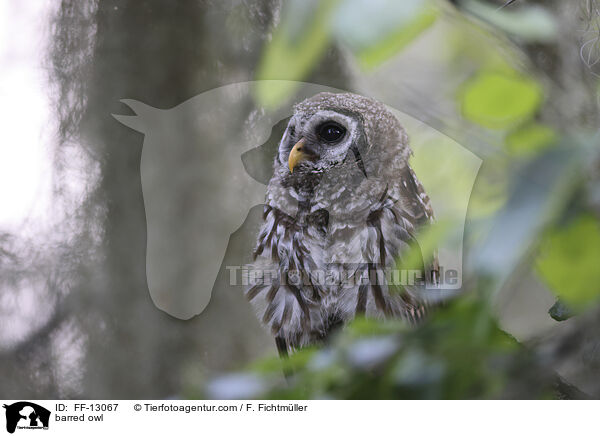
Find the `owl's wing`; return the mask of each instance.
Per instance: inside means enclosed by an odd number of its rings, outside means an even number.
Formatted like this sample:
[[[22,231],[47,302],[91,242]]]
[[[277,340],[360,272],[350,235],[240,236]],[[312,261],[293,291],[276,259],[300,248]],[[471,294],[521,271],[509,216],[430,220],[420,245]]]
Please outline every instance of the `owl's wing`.
[[[423,186],[410,166],[407,164],[400,178],[401,187],[405,201],[405,207],[408,207],[413,219],[414,234],[418,233],[424,226],[434,223],[435,218],[433,209],[431,205],[430,199]],[[428,256],[424,261],[424,267],[427,284],[434,285],[439,285],[439,263],[436,249],[431,253],[421,253]]]
[[[431,286],[439,282],[439,270],[437,253],[424,253],[418,242],[418,233],[433,221],[434,216],[430,201],[423,187],[410,167],[406,166],[397,177],[392,186],[388,184],[378,201],[371,209],[367,222],[368,234],[364,246],[364,257],[367,261],[359,273],[370,278],[361,284],[358,290],[356,315],[364,315],[368,306],[367,302],[371,294],[378,313],[387,316],[400,316],[412,323],[418,322],[426,313],[430,302],[424,292]],[[412,265],[408,271],[402,264],[410,251],[421,254],[422,263],[417,259],[417,265]],[[377,279],[384,270],[391,267],[394,274],[392,282],[386,278],[387,288],[382,287]],[[412,283],[414,267],[421,271],[424,281]]]

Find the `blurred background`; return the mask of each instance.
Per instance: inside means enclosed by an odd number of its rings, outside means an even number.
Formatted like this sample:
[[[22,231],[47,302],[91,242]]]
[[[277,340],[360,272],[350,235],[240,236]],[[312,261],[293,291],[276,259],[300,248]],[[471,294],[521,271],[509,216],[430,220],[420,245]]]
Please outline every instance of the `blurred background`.
[[[511,2],[484,0],[403,0],[247,1],[75,0],[24,2],[10,0],[0,3],[0,199],[0,396],[4,398],[367,398],[599,398],[600,390],[600,182],[598,74],[600,70],[600,6],[593,0],[518,0]],[[257,81],[252,90],[220,126],[255,147],[278,138],[278,115],[304,95],[300,82],[370,95],[402,113],[416,154],[411,164],[444,211],[463,200],[443,195],[448,182],[470,194],[464,232],[463,285],[461,295],[446,304],[415,330],[396,322],[356,321],[325,348],[303,350],[284,362],[277,359],[273,339],[261,329],[240,289],[228,287],[226,271],[221,267],[208,306],[200,315],[180,320],[158,309],[150,297],[146,275],[146,221],[140,171],[143,135],[119,123],[111,114],[133,114],[120,100],[134,98],[158,109],[170,109],[208,90],[245,81]],[[223,264],[245,262],[261,207],[256,206],[229,242]],[[444,140],[458,144],[481,162],[473,187],[461,163],[435,156]],[[273,118],[270,138],[243,136],[258,117]],[[211,254],[210,229],[202,229],[207,243],[189,255],[190,262]],[[191,202],[180,211],[182,218],[202,211],[205,205]],[[237,203],[235,195],[222,204],[224,214]],[[439,243],[457,236],[440,231]],[[285,366],[294,374],[287,382],[282,375]],[[268,169],[269,155],[257,164]],[[194,194],[184,184],[180,192]]]

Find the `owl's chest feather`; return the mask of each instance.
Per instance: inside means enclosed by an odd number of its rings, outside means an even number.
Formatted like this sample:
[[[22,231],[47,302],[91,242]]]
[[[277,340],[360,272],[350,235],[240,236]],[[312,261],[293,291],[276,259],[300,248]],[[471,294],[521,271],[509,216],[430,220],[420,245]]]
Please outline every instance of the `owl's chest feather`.
[[[263,277],[254,283],[246,293],[262,320],[275,336],[285,338],[287,343],[299,346],[316,341],[332,329],[332,324],[343,324],[359,314],[370,316],[387,316],[401,313],[403,302],[390,294],[386,285],[365,284],[363,278],[375,270],[381,270],[393,264],[398,254],[405,248],[406,230],[399,212],[391,209],[388,201],[355,211],[351,216],[334,216],[323,210],[300,210],[295,217],[286,214],[276,207],[269,205],[265,207],[264,222],[259,235],[252,269],[258,270],[257,277]],[[262,271],[274,272],[268,281]]]

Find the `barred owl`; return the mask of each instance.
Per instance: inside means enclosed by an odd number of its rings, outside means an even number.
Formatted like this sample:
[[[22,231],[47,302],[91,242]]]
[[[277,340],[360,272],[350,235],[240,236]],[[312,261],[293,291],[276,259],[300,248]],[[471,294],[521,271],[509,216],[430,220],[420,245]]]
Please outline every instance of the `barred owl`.
[[[357,316],[385,318],[400,317],[411,323],[418,322],[425,312],[426,300],[422,298],[423,283],[389,283],[384,272],[395,268],[398,260],[416,243],[415,236],[420,227],[433,220],[433,212],[427,195],[408,162],[411,153],[406,132],[397,119],[383,104],[356,94],[320,93],[296,105],[279,145],[274,164],[274,173],[268,185],[262,225],[258,235],[253,262],[249,269],[250,283],[246,293],[263,324],[273,333],[280,355],[303,346],[324,341],[332,331]],[[423,277],[437,281],[437,261],[434,256],[422,263]]]

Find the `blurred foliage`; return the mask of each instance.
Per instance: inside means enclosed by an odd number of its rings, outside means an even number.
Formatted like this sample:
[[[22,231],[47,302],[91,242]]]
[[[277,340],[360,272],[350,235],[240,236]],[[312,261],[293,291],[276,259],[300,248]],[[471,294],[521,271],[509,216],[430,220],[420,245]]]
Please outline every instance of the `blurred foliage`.
[[[373,69],[399,52],[434,23],[438,15],[438,9],[433,7],[431,1],[415,0],[405,0],[401,2],[390,0],[369,1],[365,0],[346,0],[339,8],[335,16],[333,24],[334,34],[338,42],[348,47],[355,56],[361,67],[365,69]]]
[[[494,26],[511,35],[533,42],[546,42],[554,40],[557,36],[557,28],[558,24],[555,17],[547,10],[539,6],[526,4],[516,10],[512,10],[507,8],[503,9],[478,1],[469,0],[461,3],[465,9],[477,16],[487,21]]]
[[[532,80],[515,74],[511,75],[494,73],[481,73],[465,85],[460,99],[464,116],[468,119],[485,127],[496,129],[507,128],[532,117],[539,106],[542,99],[542,94],[539,84]]]
[[[329,22],[338,0],[312,1],[303,2],[294,0],[286,4],[287,8],[283,11],[282,23],[274,33],[271,41],[264,50],[257,74],[257,79],[285,79],[291,81],[304,79],[319,60],[328,46],[330,38],[330,29]],[[256,90],[257,99],[261,105],[268,107],[278,106],[281,101],[292,95],[296,89],[291,82],[283,82],[276,84],[265,82],[258,82]]]
[[[411,246],[403,255],[402,258],[397,260],[397,270],[420,270],[423,266],[423,259],[431,259],[435,252],[445,239],[449,237],[449,232],[458,224],[445,220],[438,220],[435,222],[418,230],[418,235],[416,238],[420,244]]]
[[[553,128],[547,125],[533,122],[519,127],[507,135],[505,145],[508,152],[521,157],[525,157],[533,155],[557,143],[559,136]]]
[[[239,374],[225,376],[210,383],[206,391],[195,394],[215,398],[239,398],[249,394],[263,398],[282,399],[317,399],[334,398],[357,399],[466,399],[508,398],[521,397],[550,398],[554,393],[556,378],[534,355],[521,347],[512,337],[501,330],[485,302],[473,295],[450,303],[436,312],[427,322],[414,329],[398,321],[381,321],[357,318],[328,347],[303,349],[284,360],[275,357],[259,361],[250,368],[252,378],[244,378]],[[281,378],[282,372],[290,374],[286,381]]]
[[[426,190],[435,200],[435,211],[437,220],[447,220],[462,225],[465,212],[469,207],[469,214],[473,219],[488,216],[502,206],[506,199],[506,182],[502,177],[505,170],[500,162],[494,169],[499,173],[497,178],[485,184],[480,182],[476,187],[477,190],[473,192],[473,185],[481,164],[481,159],[447,136],[438,133],[433,135],[431,131],[419,132],[416,126],[405,126],[410,133],[413,143],[418,143],[418,147],[410,160],[411,166],[418,175]]]
[[[563,227],[554,228],[548,231],[542,241],[539,256],[537,260],[537,270],[542,278],[555,293],[562,300],[571,307],[579,309],[586,307],[591,303],[596,302],[600,296],[600,225],[595,217],[585,214],[578,217]]]
[[[331,43],[335,42],[349,49],[355,56],[362,68],[371,69],[379,65],[400,51],[434,22],[438,12],[429,1],[415,0],[405,0],[401,2],[390,0],[367,1],[363,0],[335,0],[315,1],[291,0],[284,3],[280,25],[274,33],[271,42],[265,47],[256,76],[257,80],[280,79],[291,81],[305,80]],[[292,82],[282,82],[278,84],[258,82],[256,86],[256,99],[260,105],[270,108],[277,107],[292,96],[297,89]]]

